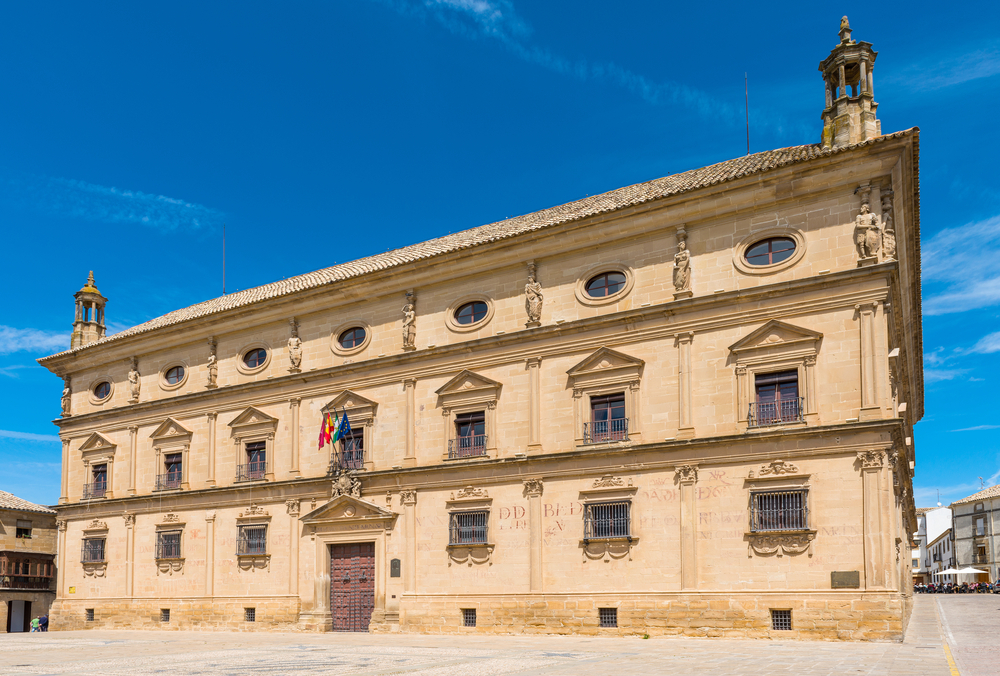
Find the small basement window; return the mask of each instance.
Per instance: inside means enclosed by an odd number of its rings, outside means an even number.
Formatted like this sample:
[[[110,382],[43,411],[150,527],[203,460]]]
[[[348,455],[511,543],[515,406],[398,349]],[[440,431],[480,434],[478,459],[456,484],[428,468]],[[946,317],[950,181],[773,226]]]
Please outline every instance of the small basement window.
[[[168,623],[170,620],[170,609],[160,609],[160,621],[163,623]]]
[[[85,609],[85,621],[89,622],[93,622],[95,618],[95,610],[91,608],[92,609]]]
[[[603,627],[613,628],[618,626],[617,617],[617,608],[599,608],[599,612],[600,626]]]
[[[255,622],[255,608],[251,607],[246,607],[248,608],[244,608],[244,622]]]
[[[476,609],[462,609],[463,617],[463,626],[468,627],[476,627],[477,615]]]
[[[771,620],[772,630],[792,630],[791,619],[791,609],[771,609]]]

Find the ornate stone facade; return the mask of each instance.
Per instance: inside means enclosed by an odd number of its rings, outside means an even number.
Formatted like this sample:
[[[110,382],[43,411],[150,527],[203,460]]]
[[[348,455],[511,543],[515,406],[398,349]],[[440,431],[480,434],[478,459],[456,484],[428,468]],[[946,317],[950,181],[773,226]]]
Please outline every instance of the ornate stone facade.
[[[866,142],[839,141],[837,124],[870,124],[839,112],[868,98],[830,95],[830,152],[819,144],[763,153],[591,198],[236,294],[40,360],[49,370],[72,380],[71,415],[57,421],[64,444],[60,519],[66,523],[56,616],[62,627],[157,627],[151,618],[167,607],[176,626],[244,628],[243,608],[256,607],[255,628],[331,629],[344,619],[338,560],[364,561],[372,631],[431,632],[450,631],[771,636],[769,608],[793,609],[793,638],[898,639],[909,615],[909,562],[896,560],[895,542],[913,530],[911,426],[923,415],[916,130],[867,137],[865,129],[847,130]],[[847,81],[869,56],[847,37],[822,73],[838,87],[841,55]],[[347,417],[352,431],[334,446],[317,444],[325,417]],[[182,566],[159,571],[153,552],[178,533]],[[106,566],[81,561],[81,541],[106,537]],[[194,376],[174,390],[159,386],[160,372],[179,362]],[[88,388],[103,377],[119,386],[96,404]],[[619,628],[598,627],[601,607],[618,607]],[[857,588],[833,590],[833,574],[859,579]],[[477,608],[479,627],[461,628],[462,609]],[[891,222],[895,239],[891,257],[885,236]],[[87,608],[97,611],[94,624],[81,621]]]

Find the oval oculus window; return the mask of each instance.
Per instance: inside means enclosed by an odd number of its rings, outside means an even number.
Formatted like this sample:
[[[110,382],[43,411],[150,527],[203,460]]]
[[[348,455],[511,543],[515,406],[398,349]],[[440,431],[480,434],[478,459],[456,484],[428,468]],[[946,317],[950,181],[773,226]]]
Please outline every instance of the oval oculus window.
[[[102,400],[108,397],[111,392],[111,384],[107,381],[103,381],[94,386],[93,393],[96,399]]]
[[[180,366],[174,366],[167,371],[164,376],[165,381],[170,385],[175,385],[181,382],[184,377],[184,367]]]
[[[267,355],[266,351],[262,348],[256,348],[247,351],[243,357],[244,364],[249,368],[256,368],[263,365],[265,363]]]
[[[588,281],[585,288],[588,296],[595,298],[600,298],[614,295],[624,288],[626,284],[626,279],[625,275],[619,272],[606,272],[595,276]]]
[[[488,315],[488,306],[485,302],[479,301],[473,301],[462,305],[455,311],[455,319],[458,324],[465,325],[473,324],[483,320]]]
[[[756,266],[764,266],[776,264],[785,261],[793,255],[797,246],[793,239],[784,237],[776,237],[760,241],[748,248],[744,256],[747,263]]]
[[[353,327],[341,333],[338,339],[338,343],[342,349],[352,349],[360,346],[364,343],[366,336],[366,332],[364,328],[360,327]]]

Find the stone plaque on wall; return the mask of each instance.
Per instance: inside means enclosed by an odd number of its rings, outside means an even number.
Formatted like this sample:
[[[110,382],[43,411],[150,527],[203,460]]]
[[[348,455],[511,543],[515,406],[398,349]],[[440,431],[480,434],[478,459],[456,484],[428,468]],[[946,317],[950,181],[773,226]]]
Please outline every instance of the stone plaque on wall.
[[[395,558],[390,561],[390,577],[397,578],[401,576],[401,562],[399,558]]]
[[[860,588],[860,571],[831,571],[831,586],[833,589],[844,588]]]

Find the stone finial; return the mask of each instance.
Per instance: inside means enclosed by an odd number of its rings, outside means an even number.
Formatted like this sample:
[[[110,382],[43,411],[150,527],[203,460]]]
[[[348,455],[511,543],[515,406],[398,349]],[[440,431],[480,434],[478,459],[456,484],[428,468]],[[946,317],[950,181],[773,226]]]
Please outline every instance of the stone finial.
[[[841,40],[841,44],[851,44],[852,42],[851,38],[852,30],[849,23],[848,17],[846,15],[841,18],[839,33]]]

